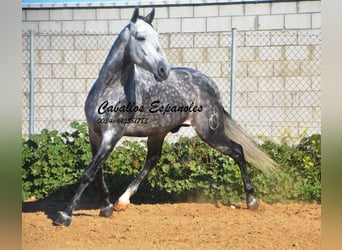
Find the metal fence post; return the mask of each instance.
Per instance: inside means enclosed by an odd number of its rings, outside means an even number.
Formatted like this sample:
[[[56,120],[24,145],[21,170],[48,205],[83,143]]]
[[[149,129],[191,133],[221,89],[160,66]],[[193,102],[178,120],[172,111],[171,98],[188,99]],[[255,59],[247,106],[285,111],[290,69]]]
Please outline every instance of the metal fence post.
[[[236,61],[236,28],[233,28],[231,32],[231,70],[230,89],[230,112],[231,118],[234,118],[234,114],[235,98],[235,79]]]
[[[29,99],[29,136],[34,133],[34,32],[35,31],[31,30],[29,32],[29,38],[30,58],[29,62],[30,72],[30,77],[29,82],[30,80]]]

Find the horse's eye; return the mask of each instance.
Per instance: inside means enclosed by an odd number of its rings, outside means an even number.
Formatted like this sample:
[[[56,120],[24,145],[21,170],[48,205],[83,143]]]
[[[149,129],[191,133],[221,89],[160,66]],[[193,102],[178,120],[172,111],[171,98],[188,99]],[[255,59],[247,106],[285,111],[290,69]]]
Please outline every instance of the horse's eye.
[[[146,40],[146,36],[143,34],[137,34],[136,37],[137,40],[140,41],[145,41]]]

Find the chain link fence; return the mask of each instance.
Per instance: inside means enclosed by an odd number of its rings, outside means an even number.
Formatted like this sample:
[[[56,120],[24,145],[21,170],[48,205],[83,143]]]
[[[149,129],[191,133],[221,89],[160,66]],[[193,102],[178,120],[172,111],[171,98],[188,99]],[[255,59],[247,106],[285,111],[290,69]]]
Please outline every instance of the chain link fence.
[[[252,135],[256,137],[262,135],[276,140],[285,130],[290,131],[288,136],[295,137],[305,130],[309,133],[320,133],[321,111],[320,107],[321,87],[320,81],[321,69],[320,63],[321,55],[321,33],[316,31],[272,31],[268,32],[250,31],[237,31],[236,68],[234,119]],[[115,39],[117,34],[38,33],[33,34],[34,84],[34,93],[30,91],[30,42],[30,34],[26,32],[22,34],[23,75],[22,88],[22,134],[29,134],[30,114],[34,121],[32,132],[37,133],[44,129],[64,131],[70,129],[70,123],[74,121],[85,122],[84,102],[88,92],[95,79]],[[212,77],[219,87],[223,104],[228,111],[230,107],[231,50],[231,32],[218,32],[214,33],[172,33],[160,35],[161,42],[171,66],[183,66],[195,68]],[[168,139],[174,142],[180,136],[194,136],[194,131],[190,128],[183,128],[176,134],[169,134]],[[30,97],[33,93],[34,95],[34,106],[30,108]]]

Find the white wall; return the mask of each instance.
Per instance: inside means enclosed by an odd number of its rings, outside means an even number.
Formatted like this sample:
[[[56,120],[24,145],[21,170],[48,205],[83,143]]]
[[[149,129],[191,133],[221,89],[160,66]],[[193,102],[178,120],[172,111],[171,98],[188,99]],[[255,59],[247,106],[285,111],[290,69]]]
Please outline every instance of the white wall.
[[[240,30],[287,30],[310,29],[321,29],[321,12],[320,1],[297,1],[295,2],[246,3],[236,4],[224,4],[210,5],[176,6],[156,7],[156,18],[154,23],[158,33],[177,32],[201,32],[226,31],[232,28],[236,28]],[[108,8],[92,8],[86,9],[82,8],[42,9],[23,9],[22,17],[23,23],[23,30],[28,30],[30,29],[41,32],[49,31],[60,32],[117,33],[127,22],[131,16],[133,7],[131,6],[127,8],[118,7]],[[152,8],[149,7],[140,9],[142,13],[147,13]]]
[[[321,20],[320,1],[297,1],[291,2],[251,3],[156,7],[156,16],[153,24],[161,35],[162,42],[166,54],[173,66],[179,65],[197,68],[212,77],[219,86],[225,107],[229,107],[230,51],[230,38],[229,31],[233,28],[238,28],[236,107],[236,120],[253,135],[263,134],[274,138],[281,134],[283,128],[290,127],[292,135],[300,134],[306,126],[310,132],[320,132],[321,113],[320,108],[321,85],[320,80],[320,59],[321,55],[320,44]],[[37,132],[43,128],[63,130],[64,126],[75,120],[84,121],[84,100],[91,85],[95,79],[117,33],[127,24],[134,8],[130,7],[97,8],[23,9],[23,32],[32,29],[36,32],[35,72],[36,88],[35,108]],[[23,48],[23,64],[24,68],[23,81],[23,131],[27,131],[28,103],[28,50]],[[152,8],[141,8],[141,14],[147,14]],[[60,35],[49,36],[54,32]]]

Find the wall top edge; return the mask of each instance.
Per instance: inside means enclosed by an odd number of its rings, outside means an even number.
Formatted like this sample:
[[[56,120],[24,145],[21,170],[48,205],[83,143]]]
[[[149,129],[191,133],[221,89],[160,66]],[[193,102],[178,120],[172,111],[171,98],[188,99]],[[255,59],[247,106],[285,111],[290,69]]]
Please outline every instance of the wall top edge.
[[[255,4],[260,3],[285,2],[294,2],[299,0],[227,0],[163,0],[125,0],[121,1],[121,0],[116,1],[114,0],[80,0],[77,2],[73,2],[73,0],[33,0],[22,0],[22,9],[43,9],[66,8],[116,8],[133,7],[137,6],[143,7],[154,6],[159,7],[163,6],[186,5],[202,5],[225,4],[230,4],[253,3]],[[321,1],[319,0],[312,0],[315,1]]]

